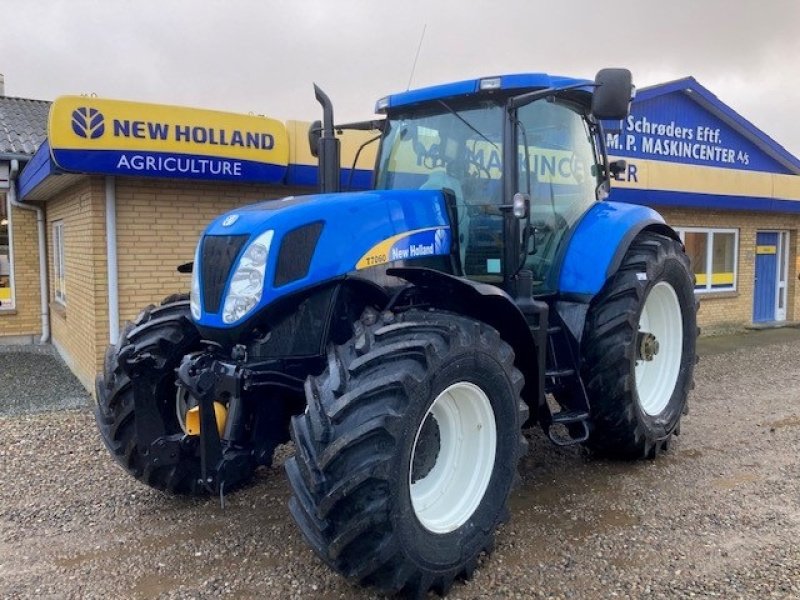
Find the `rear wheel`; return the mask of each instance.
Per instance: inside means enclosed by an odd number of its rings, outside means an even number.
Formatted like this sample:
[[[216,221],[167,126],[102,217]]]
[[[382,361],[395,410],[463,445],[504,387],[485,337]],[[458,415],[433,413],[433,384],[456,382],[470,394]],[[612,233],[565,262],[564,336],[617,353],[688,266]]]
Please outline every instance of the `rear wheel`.
[[[356,334],[350,342],[329,351],[328,368],[320,377],[308,379],[306,386],[308,410],[293,419],[292,432],[297,454],[285,466],[294,494],[289,507],[303,534],[323,561],[351,580],[386,591],[421,596],[432,590],[445,594],[456,577],[469,577],[475,568],[479,554],[490,549],[497,526],[508,517],[507,500],[525,444],[519,429],[527,417],[527,408],[520,398],[523,376],[513,365],[514,355],[510,347],[489,326],[451,313],[410,311],[396,317],[387,313],[389,322],[373,323],[374,317],[356,324]]]
[[[599,453],[624,458],[652,457],[665,446],[678,427],[687,405],[687,397],[692,386],[697,332],[693,274],[679,241],[651,232],[643,232],[636,237],[627,252],[617,273],[612,277],[593,303],[588,313],[583,342],[583,375],[591,407],[592,433],[587,444]]]
[[[163,366],[154,397],[150,399],[157,407],[157,414],[166,435],[185,433],[185,426],[180,415],[185,414],[186,398],[176,386],[175,370],[185,354],[201,349],[199,333],[190,318],[188,296],[174,295],[165,299],[160,306],[148,306],[133,322],[126,325],[117,345],[110,346],[106,353],[103,376],[98,378],[96,385],[97,401],[95,416],[101,438],[118,463],[135,478],[153,488],[177,494],[202,495],[207,493],[204,487],[197,484],[200,473],[199,444],[193,438],[186,438],[177,464],[156,467],[147,457],[148,449],[139,447],[136,437],[135,411],[132,382],[120,365],[120,354],[132,346],[134,356],[148,353]],[[243,481],[228,483],[230,488]],[[251,471],[245,474],[245,480],[249,478]]]

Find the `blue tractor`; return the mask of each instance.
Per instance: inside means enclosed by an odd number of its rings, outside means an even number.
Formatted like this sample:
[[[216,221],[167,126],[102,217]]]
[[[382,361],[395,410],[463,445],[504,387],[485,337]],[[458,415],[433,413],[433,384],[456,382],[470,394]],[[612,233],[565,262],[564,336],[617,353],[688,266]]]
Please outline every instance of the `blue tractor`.
[[[222,494],[246,483],[259,465],[270,465],[276,447],[292,439],[295,453],[285,464],[293,493],[289,508],[305,538],[324,562],[354,582],[408,595],[446,594],[455,579],[470,576],[508,514],[507,501],[527,444],[521,429],[537,423],[555,444],[582,444],[598,455],[630,459],[655,457],[678,431],[692,383],[697,331],[693,275],[679,238],[655,210],[607,201],[610,183],[625,165],[606,156],[602,123],[626,118],[634,91],[627,69],[603,69],[593,81],[533,74],[490,77],[402,92],[377,102],[383,119],[335,127],[330,100],[316,88],[326,118],[308,136],[320,159],[321,194],[260,203],[224,214],[209,225],[196,247],[190,295],[176,295],[144,310],[109,350],[97,388],[96,418],[103,440],[121,466],[148,486],[178,494]],[[340,173],[336,129],[380,129],[380,145],[371,192],[339,193]]]

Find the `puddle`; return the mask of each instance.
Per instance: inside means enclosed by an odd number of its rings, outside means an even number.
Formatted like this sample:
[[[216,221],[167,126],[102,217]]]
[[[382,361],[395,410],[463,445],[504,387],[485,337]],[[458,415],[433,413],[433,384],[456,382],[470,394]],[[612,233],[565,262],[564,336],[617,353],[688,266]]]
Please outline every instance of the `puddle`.
[[[800,417],[795,416],[791,416],[786,418],[775,421],[769,424],[771,429],[776,429],[790,427],[796,427],[800,426]]]
[[[569,540],[568,545],[580,544],[593,536],[604,535],[636,526],[641,523],[640,518],[620,509],[593,509],[586,513],[576,510],[566,512],[557,506],[553,506],[551,511],[546,509],[527,512],[523,518],[515,521],[518,535],[526,540],[525,544],[515,547],[513,552],[504,556],[504,561],[511,565],[528,565],[541,562],[552,562],[556,556],[554,540]]]
[[[86,553],[68,557],[58,557],[53,561],[57,566],[69,569],[75,568],[87,562],[103,557],[108,557],[110,553],[97,551],[99,552]]]
[[[134,585],[131,591],[133,597],[146,598],[154,598],[172,591],[181,585],[182,581],[170,576],[155,574],[149,574],[140,579]]]
[[[745,484],[762,481],[762,478],[756,474],[748,472],[740,472],[729,477],[719,478],[715,479],[712,484],[716,489],[723,490],[730,490]]]
[[[169,534],[161,535],[148,535],[134,543],[140,551],[151,554],[191,541],[199,543],[212,541],[220,535],[225,527],[224,523],[212,523],[204,522],[194,526],[175,531]],[[100,559],[114,560],[128,554],[130,548],[126,543],[119,546],[86,553],[82,553],[72,556],[63,556],[55,558],[54,562],[57,566],[70,569],[74,569],[88,562]]]
[[[702,452],[698,449],[690,448],[688,449],[679,451],[677,454],[677,457],[682,458],[699,458],[702,456]]]
[[[588,519],[580,519],[573,521],[570,530],[570,534],[574,537],[585,538],[591,535],[605,533],[611,530],[629,527],[640,524],[640,519],[636,516],[624,511],[617,509],[601,509],[594,515]]]

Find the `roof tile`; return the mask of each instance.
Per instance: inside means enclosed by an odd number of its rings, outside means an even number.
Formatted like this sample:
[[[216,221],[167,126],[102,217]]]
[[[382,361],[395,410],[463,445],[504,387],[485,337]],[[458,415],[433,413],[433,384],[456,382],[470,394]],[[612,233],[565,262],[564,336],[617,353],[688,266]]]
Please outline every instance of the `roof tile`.
[[[51,102],[46,101],[4,96],[0,96],[0,154],[20,154],[32,156],[46,137],[47,120]]]

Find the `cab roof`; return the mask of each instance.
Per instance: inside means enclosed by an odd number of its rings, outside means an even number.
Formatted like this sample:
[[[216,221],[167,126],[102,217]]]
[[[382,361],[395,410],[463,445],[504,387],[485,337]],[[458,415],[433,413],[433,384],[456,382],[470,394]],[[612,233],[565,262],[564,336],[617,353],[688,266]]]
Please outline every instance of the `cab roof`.
[[[590,80],[538,73],[521,73],[486,77],[443,84],[402,92],[381,98],[376,104],[376,113],[384,114],[394,108],[413,105],[431,101],[465,97],[482,92],[487,92],[499,90],[519,90],[519,93],[540,89],[593,83]]]

